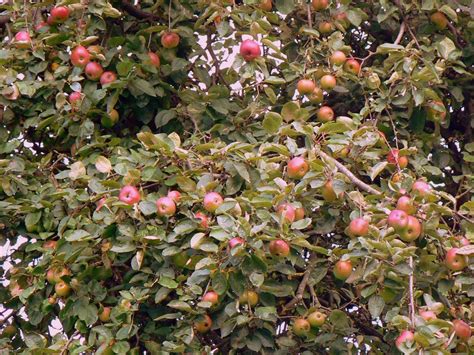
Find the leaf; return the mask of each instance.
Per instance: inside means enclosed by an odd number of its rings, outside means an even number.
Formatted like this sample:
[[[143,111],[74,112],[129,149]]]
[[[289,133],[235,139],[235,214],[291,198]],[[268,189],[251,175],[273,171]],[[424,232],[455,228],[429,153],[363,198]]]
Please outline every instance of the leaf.
[[[191,306],[187,303],[182,301],[174,300],[167,304],[167,306],[171,308],[176,309],[187,312],[192,312],[192,310]]]
[[[169,289],[174,289],[178,287],[179,283],[178,283],[174,280],[168,277],[162,276],[161,276],[158,283],[162,286],[163,286]]]
[[[253,285],[258,288],[263,284],[264,280],[265,279],[263,274],[261,273],[253,272],[250,276],[250,280]]]
[[[373,318],[376,318],[380,316],[385,306],[385,302],[383,298],[382,297],[378,295],[373,295],[369,300],[368,305],[369,311]]]
[[[301,230],[307,228],[312,222],[313,221],[309,218],[304,218],[304,219],[296,221],[291,224],[291,229]]]
[[[286,83],[286,81],[285,79],[274,76],[271,76],[266,79],[265,78],[265,83],[271,84],[274,85],[282,85]]]
[[[262,123],[263,127],[268,133],[273,134],[278,132],[282,124],[283,120],[282,116],[280,114],[273,112],[267,112]]]
[[[293,0],[276,0],[276,2],[275,4],[278,11],[284,15],[286,15],[293,11],[295,7],[295,1]]]
[[[456,47],[454,43],[450,38],[446,37],[441,41],[436,43],[436,48],[440,56],[445,59],[449,59],[451,53],[456,50]]]
[[[378,163],[370,169],[370,177],[373,182],[377,176],[385,169],[388,164],[388,162],[387,161],[383,161]]]
[[[86,175],[86,170],[84,165],[81,160],[77,162],[73,163],[70,168],[70,171],[68,175],[72,180],[76,180]]]
[[[384,54],[386,54],[390,52],[403,50],[404,48],[403,46],[390,43],[385,43],[377,47],[377,53]]]
[[[143,79],[139,78],[134,78],[128,85],[137,90],[150,96],[156,96],[155,91],[152,85],[147,81]]]
[[[95,165],[97,170],[102,173],[108,173],[112,170],[112,166],[110,162],[107,158],[103,156],[99,156],[96,160]]]
[[[87,231],[80,229],[78,230],[65,232],[64,236],[67,241],[73,242],[89,240],[91,236]]]
[[[168,121],[170,121],[176,117],[176,111],[172,110],[162,110],[157,113],[154,120],[156,127],[159,128],[164,126],[170,122]]]

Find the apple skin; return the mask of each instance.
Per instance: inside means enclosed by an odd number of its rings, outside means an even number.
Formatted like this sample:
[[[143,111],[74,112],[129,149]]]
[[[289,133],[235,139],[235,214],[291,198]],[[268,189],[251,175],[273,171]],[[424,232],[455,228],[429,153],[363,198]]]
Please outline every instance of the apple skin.
[[[156,201],[157,209],[157,214],[160,216],[164,216],[168,217],[173,216],[176,212],[176,205],[173,199],[169,197],[161,197]]]
[[[86,65],[85,69],[85,73],[89,80],[91,80],[95,81],[99,80],[104,71],[102,67],[99,63],[95,62],[90,62]]]
[[[290,253],[290,248],[287,242],[283,240],[279,239],[275,240],[272,240],[269,244],[269,250],[271,255],[278,257],[287,257]]]
[[[255,292],[250,290],[246,290],[239,296],[239,300],[240,304],[247,305],[251,306],[252,307],[256,306],[258,304],[259,298],[258,294]]]
[[[322,326],[325,322],[326,318],[326,316],[324,313],[317,311],[310,313],[307,318],[308,322],[310,323],[311,327],[317,328]]]
[[[209,220],[208,216],[207,216],[201,212],[197,212],[194,216],[194,218],[201,220],[200,225],[201,228],[206,229],[209,227]]]
[[[340,66],[344,64],[346,62],[347,58],[344,52],[340,51],[336,51],[332,53],[329,59],[330,63],[333,65]]]
[[[241,245],[245,244],[245,240],[239,237],[235,237],[231,239],[230,239],[228,243],[229,248],[232,249],[239,245]]]
[[[104,322],[108,322],[110,319],[111,308],[109,307],[103,307],[102,311],[100,312],[98,316],[101,321]]]
[[[352,273],[352,264],[350,260],[345,261],[341,260],[339,260],[335,265],[333,271],[334,275],[337,279],[345,281]]]
[[[295,221],[302,220],[305,216],[305,212],[304,208],[300,207],[302,208],[296,208],[295,211]]]
[[[412,216],[408,216],[408,221],[406,229],[400,233],[400,239],[401,239],[406,242],[411,242],[417,239],[421,234],[422,228],[421,224],[418,220],[418,219]]]
[[[401,332],[401,333],[397,338],[395,342],[396,346],[399,350],[403,343],[409,341],[413,342],[414,340],[414,333],[408,330],[405,330]]]
[[[289,178],[294,179],[302,179],[308,171],[309,170],[309,166],[305,159],[301,157],[296,157],[291,159],[288,163],[287,168],[287,173]]]
[[[27,48],[31,46],[31,39],[30,34],[26,31],[20,31],[15,35],[14,39],[14,43],[17,48]]]
[[[79,45],[72,50],[70,58],[71,62],[74,66],[80,67],[84,67],[90,62],[91,58],[91,56],[88,50],[84,47],[80,45]]]
[[[102,126],[106,128],[112,128],[119,120],[120,116],[117,110],[113,109],[111,109],[106,115],[102,117],[101,122]]]
[[[277,208],[277,213],[280,218],[283,218],[283,222],[290,223],[294,222],[296,217],[296,210],[291,204],[287,203],[281,203]]]
[[[161,39],[161,43],[163,47],[169,49],[174,48],[178,46],[180,41],[180,37],[177,33],[171,32],[166,32],[162,35]]]
[[[317,110],[317,117],[319,121],[324,122],[329,122],[334,120],[334,112],[331,107],[327,106],[323,106]]]
[[[69,101],[71,104],[75,104],[75,103],[80,101],[82,98],[82,94],[79,92],[72,92],[69,96]]]
[[[297,85],[297,89],[300,95],[306,95],[312,93],[313,91],[316,87],[315,83],[312,80],[308,79],[302,79],[298,81]]]
[[[464,341],[468,341],[472,334],[471,328],[470,328],[469,324],[468,324],[462,320],[458,319],[457,319],[453,321],[453,326],[455,334],[462,340]]]
[[[175,190],[172,190],[168,192],[167,196],[173,200],[176,204],[179,203],[179,202],[181,198],[181,193],[179,191]]]
[[[315,88],[309,95],[308,98],[311,103],[315,104],[319,104],[323,102],[324,98],[323,92],[320,88],[316,87]]]
[[[416,211],[416,209],[413,203],[413,201],[410,197],[405,195],[400,197],[397,202],[396,209],[401,210],[405,212],[410,215],[415,213]]]
[[[243,41],[242,40],[240,47],[240,54],[243,58],[244,60],[248,62],[252,61],[261,56],[261,50],[260,46],[257,42],[253,40],[248,39]]]
[[[459,236],[455,238],[459,241],[460,246],[466,246],[470,245],[470,243],[469,239],[466,238],[462,236]]]
[[[427,183],[421,180],[417,180],[412,186],[412,192],[416,195],[421,196],[419,197],[424,197],[429,194],[431,190],[431,186]]]
[[[323,186],[322,189],[322,193],[323,199],[327,202],[334,202],[337,198],[337,196],[335,192],[333,187],[332,180],[328,180]]]
[[[355,75],[358,75],[360,72],[361,67],[359,62],[357,60],[353,59],[348,59],[345,63],[343,68],[346,72],[351,73]]]
[[[323,76],[322,76],[320,80],[320,84],[322,89],[329,91],[333,89],[336,85],[337,83],[336,79],[333,75],[327,74]]]
[[[140,195],[139,191],[133,186],[127,185],[123,187],[122,187],[119,194],[119,200],[127,204],[132,205],[137,204],[140,200]]]
[[[443,102],[439,101],[430,101],[425,107],[428,119],[435,122],[444,122],[446,118],[447,113],[446,112],[446,107],[445,107]]]
[[[114,72],[110,71],[106,71],[102,73],[100,77],[100,81],[101,85],[106,85],[112,83],[117,80],[117,76]]]
[[[215,192],[208,192],[205,196],[203,202],[203,208],[209,212],[214,213],[218,208],[224,201],[222,197],[219,193]]]
[[[396,165],[398,160],[398,164],[401,169],[402,169],[406,168],[408,164],[408,158],[405,156],[400,156],[399,154],[399,150],[397,149],[391,149],[387,156],[387,161],[389,164]]]
[[[154,68],[159,68],[161,64],[160,58],[159,57],[156,53],[152,52],[148,52],[148,55],[149,59],[146,63],[151,65],[152,66],[156,67]]]
[[[211,319],[208,314],[204,315],[204,319],[200,321],[194,323],[194,326],[197,332],[202,334],[208,332],[212,326],[212,319]]]
[[[369,222],[367,221],[363,218],[357,218],[353,220],[352,220],[349,225],[349,231],[352,235],[359,236],[367,236],[369,231]]]
[[[408,215],[405,211],[395,209],[395,210],[391,211],[388,217],[387,222],[389,226],[394,228],[396,232],[402,232],[406,230],[408,223]]]
[[[316,11],[325,10],[329,5],[329,0],[312,0],[312,5],[314,10]]]
[[[332,23],[330,22],[324,21],[319,24],[318,29],[320,33],[325,34],[331,33],[334,29],[334,27]]]
[[[273,6],[272,1],[273,0],[262,0],[260,3],[259,8],[265,11],[271,11]]]
[[[57,241],[53,240],[50,240],[43,243],[43,247],[44,249],[55,250],[57,246]]]
[[[437,319],[436,313],[428,310],[429,311],[420,311],[419,314],[424,320],[428,322],[429,321]]]
[[[48,23],[44,21],[42,21],[38,23],[34,28],[36,32],[38,32],[42,30],[44,28],[48,27]]]
[[[458,255],[457,253],[459,249],[457,248],[451,248],[447,253],[445,259],[445,263],[448,268],[453,271],[460,271],[464,269],[467,265],[466,257],[463,255]]]
[[[446,29],[446,28],[448,24],[448,20],[444,13],[437,11],[438,12],[434,12],[430,17],[431,22],[439,29],[442,30]]]
[[[303,318],[299,318],[294,321],[292,329],[294,334],[301,337],[306,335],[310,332],[311,326],[309,322],[305,319]]]
[[[63,281],[61,281],[55,284],[55,292],[58,296],[62,297],[66,297],[70,294],[71,290],[71,288],[68,284]]]
[[[47,272],[46,277],[47,281],[51,284],[55,284],[62,281],[62,276],[67,276],[71,274],[69,270],[67,268],[57,267],[51,267]]]
[[[218,303],[219,299],[219,298],[218,294],[214,291],[209,291],[205,293],[202,298],[202,301],[206,302],[210,302],[212,306],[216,305]]]
[[[53,8],[50,13],[50,16],[52,24],[56,24],[65,22],[69,17],[70,11],[67,7],[63,6],[59,6]]]

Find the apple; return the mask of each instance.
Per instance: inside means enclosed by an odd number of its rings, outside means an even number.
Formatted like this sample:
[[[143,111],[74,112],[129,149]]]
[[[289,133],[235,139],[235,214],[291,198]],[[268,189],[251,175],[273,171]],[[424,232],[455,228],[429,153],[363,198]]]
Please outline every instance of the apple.
[[[153,52],[148,52],[148,54],[149,60],[145,63],[148,64],[155,67],[155,68],[159,68],[161,63],[160,60],[159,56],[155,53]]]
[[[340,66],[344,64],[346,62],[347,58],[344,52],[340,51],[336,51],[332,53],[329,59],[330,63],[333,65]]]
[[[319,311],[314,311],[308,315],[307,319],[311,326],[312,327],[320,327],[324,324],[326,319],[326,315],[323,313]]]
[[[408,158],[405,156],[400,156],[399,154],[399,150],[397,149],[391,149],[387,156],[387,161],[389,164],[396,165],[398,161],[398,166],[402,169],[406,168],[408,164]]]
[[[414,340],[414,333],[408,330],[405,330],[401,332],[401,333],[397,338],[395,342],[397,348],[400,349],[401,346],[406,342],[413,342]]]
[[[239,245],[241,245],[245,244],[245,240],[239,237],[235,237],[231,239],[230,239],[228,243],[230,249],[232,249]]]
[[[6,325],[2,332],[2,336],[9,338],[13,338],[16,334],[17,332],[17,328],[12,324]]]
[[[272,5],[272,0],[261,0],[260,3],[259,8],[265,11],[271,11],[272,9],[273,3]]]
[[[432,311],[426,310],[425,311],[421,310],[419,313],[419,314],[424,320],[428,322],[429,321],[437,319],[436,313]]]
[[[203,208],[209,212],[214,213],[218,208],[224,201],[222,197],[219,193],[215,192],[207,192],[205,196],[203,202]]]
[[[459,249],[457,248],[451,248],[447,253],[445,259],[445,263],[448,268],[453,271],[458,271],[462,270],[466,267],[468,263],[467,264],[466,256],[458,254],[457,253]]]
[[[334,112],[331,107],[327,106],[323,106],[317,110],[317,117],[319,121],[324,122],[329,122],[333,120],[334,118]]]
[[[80,67],[84,67],[90,62],[91,56],[88,50],[84,47],[80,45],[79,45],[72,50],[70,58],[71,62],[74,66]]]
[[[102,67],[99,63],[95,62],[90,62],[86,65],[85,69],[85,73],[88,78],[89,79],[94,81],[99,80],[104,71]]]
[[[172,261],[177,267],[184,268],[187,264],[189,260],[189,257],[185,251],[172,255]]]
[[[430,101],[425,107],[428,119],[435,122],[444,122],[447,114],[446,109],[443,102],[439,101]]]
[[[408,214],[414,214],[416,211],[413,201],[409,196],[404,195],[399,198],[397,202],[396,209],[401,210],[407,213]]]
[[[442,30],[446,28],[448,24],[448,20],[444,13],[437,11],[438,12],[434,12],[430,17],[431,22],[439,29]]]
[[[325,90],[329,91],[330,90],[334,89],[334,88],[336,85],[336,79],[333,75],[327,74],[323,76],[322,76],[320,80],[321,87]]]
[[[352,271],[352,264],[350,260],[345,261],[341,260],[339,260],[335,265],[333,271],[335,277],[340,280],[345,280],[351,275]]]
[[[329,5],[329,0],[312,0],[312,5],[314,10],[317,11],[323,10],[327,8]]]
[[[301,157],[294,157],[288,162],[287,167],[287,173],[289,178],[296,179],[302,179],[308,171],[309,170],[309,166],[305,159]]]
[[[353,220],[350,223],[348,228],[350,233],[355,236],[367,236],[369,231],[369,222],[367,221],[363,218],[357,218]]]
[[[95,55],[102,54],[102,47],[99,45],[91,45],[87,47],[87,50],[91,53]]]
[[[345,71],[351,73],[355,75],[358,75],[360,72],[361,67],[358,61],[354,59],[348,59],[345,63],[343,68],[344,68]]]
[[[115,73],[111,71],[106,71],[102,73],[100,77],[100,81],[101,85],[106,85],[116,81],[117,77]],[[90,63],[87,65],[91,64],[93,63]],[[87,70],[87,67],[86,68]]]
[[[179,203],[179,202],[181,198],[181,193],[179,191],[175,190],[172,190],[168,192],[167,196],[173,200],[176,204]]]
[[[194,323],[194,326],[197,332],[202,334],[208,332],[212,326],[212,319],[206,313],[201,320]]]
[[[420,196],[420,197],[424,197],[428,194],[429,194],[431,190],[431,186],[427,183],[421,180],[419,180],[412,184],[412,190],[414,194]]]
[[[176,211],[176,205],[173,199],[169,197],[160,197],[156,202],[157,210],[157,214],[160,216],[166,216],[168,217],[174,215]]]
[[[69,95],[68,100],[69,102],[73,111],[78,111],[80,107],[82,100],[82,94],[79,92],[73,92]]]
[[[318,29],[320,33],[325,34],[331,33],[334,29],[334,27],[332,23],[327,21],[324,21],[319,24]]]
[[[316,86],[313,80],[307,79],[300,79],[297,84],[297,89],[300,95],[304,95],[312,93]]]
[[[169,49],[177,47],[180,41],[180,37],[177,33],[173,32],[166,32],[162,35],[161,39],[161,43],[163,47]]]
[[[60,297],[66,297],[70,294],[71,290],[71,288],[68,284],[63,281],[61,281],[55,284],[55,293]]]
[[[456,238],[459,242],[461,246],[466,246],[470,245],[470,240],[465,237],[461,236],[457,236]]]
[[[408,222],[405,230],[401,232],[400,233],[400,237],[403,241],[408,242],[414,241],[415,240],[420,236],[422,229],[422,227],[418,219],[412,216],[408,216]]]
[[[322,193],[323,199],[327,202],[332,202],[336,200],[337,198],[337,196],[335,192],[333,187],[332,180],[328,180],[323,186],[322,189]]]
[[[132,205],[138,203],[140,200],[140,195],[139,191],[133,186],[127,185],[123,187],[122,187],[119,194],[119,200],[127,204]]]
[[[68,18],[70,13],[70,10],[65,6],[59,6],[53,8],[50,13],[50,16],[52,24],[56,24],[65,22]]]
[[[281,203],[277,208],[277,215],[284,220],[283,221],[283,222],[290,223],[294,222],[296,218],[296,210],[291,204],[287,203]]]
[[[40,32],[43,28],[47,28],[48,27],[48,23],[44,21],[42,21],[38,23],[34,28],[36,32]]]
[[[295,211],[295,221],[297,221],[303,219],[305,216],[305,212],[304,208],[300,207],[301,208],[296,208]]]
[[[17,48],[27,48],[31,46],[31,39],[30,34],[26,31],[20,31],[15,35],[14,39],[14,43]]]
[[[323,102],[323,92],[320,88],[316,87],[315,88],[309,95],[308,98],[311,103],[315,104],[319,104]]]
[[[58,267],[53,267],[49,269],[48,270],[46,276],[47,281],[51,284],[54,284],[62,281],[62,277],[70,275],[70,271],[66,268]]]
[[[246,62],[252,61],[257,58],[261,56],[261,50],[260,46],[257,42],[253,40],[248,39],[243,41],[242,40],[240,47],[240,54]]]
[[[283,240],[279,239],[275,240],[272,240],[269,244],[269,250],[271,255],[278,257],[287,257],[290,253],[290,248],[287,242]]]
[[[403,232],[407,228],[408,222],[408,215],[405,211],[395,209],[395,210],[391,211],[388,217],[387,222],[389,226],[394,228],[396,232]]]
[[[339,12],[334,15],[334,19],[338,22],[345,28],[349,26],[350,25],[350,21],[348,19],[346,12],[342,11],[343,12]]]
[[[56,249],[57,245],[57,241],[53,240],[48,240],[50,241],[46,241],[43,245],[43,248],[46,249],[52,250]]]
[[[305,319],[303,318],[298,318],[294,321],[293,326],[293,333],[298,336],[303,336],[307,335],[310,331],[311,327],[310,323]]]
[[[243,304],[248,305],[252,307],[256,306],[258,304],[259,298],[258,294],[255,292],[250,290],[246,290],[239,296],[239,300],[240,304]]]
[[[454,334],[455,333],[461,340],[466,341],[468,341],[471,336],[472,333],[469,324],[468,324],[462,320],[458,319],[457,319],[453,321]]]
[[[207,216],[201,212],[197,212],[194,216],[194,218],[198,219],[202,222],[200,222],[200,227],[204,229],[207,229],[209,225],[209,220],[208,216]]]
[[[102,311],[100,312],[98,316],[101,321],[104,322],[108,322],[110,320],[111,308],[109,307],[103,307]]]
[[[102,126],[106,128],[111,128],[118,122],[120,117],[118,111],[114,109],[111,109],[106,115],[102,116],[101,121]]]
[[[215,306],[218,302],[219,297],[217,293],[214,291],[209,291],[205,293],[202,298],[202,301],[211,303],[211,305]]]

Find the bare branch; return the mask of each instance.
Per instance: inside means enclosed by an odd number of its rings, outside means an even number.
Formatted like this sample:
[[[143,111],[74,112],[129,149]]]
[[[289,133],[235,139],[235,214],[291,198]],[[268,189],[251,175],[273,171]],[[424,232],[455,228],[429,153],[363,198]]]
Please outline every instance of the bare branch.
[[[402,22],[400,27],[399,32],[396,39],[395,38],[394,44],[398,45],[401,41],[405,31],[405,26],[406,28],[405,22]]]
[[[142,10],[138,8],[128,1],[126,0],[122,0],[122,2],[121,6],[127,13],[136,18],[141,19],[149,19],[149,20],[158,18],[156,16],[152,14]]]

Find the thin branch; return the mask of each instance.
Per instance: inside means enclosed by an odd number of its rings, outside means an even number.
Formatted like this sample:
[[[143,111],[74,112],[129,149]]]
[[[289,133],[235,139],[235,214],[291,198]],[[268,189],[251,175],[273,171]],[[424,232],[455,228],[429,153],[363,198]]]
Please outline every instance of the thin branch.
[[[216,75],[229,90],[232,91],[232,89],[228,83],[227,83],[220,70],[220,63],[212,47],[212,38],[210,33],[208,33],[207,36],[207,44],[206,48],[211,56],[216,71]]]
[[[457,46],[462,48],[464,47],[466,43],[464,39],[462,37],[457,29],[448,21],[447,25],[449,29],[452,33],[454,37],[454,40]]]
[[[79,334],[79,331],[75,331],[70,337],[63,348],[60,354],[60,355],[64,355],[68,353],[68,348],[70,344],[74,339],[75,336]]]
[[[394,42],[395,45],[398,45],[401,41],[404,34],[406,25],[404,21],[401,24],[398,35],[397,36]]]
[[[414,291],[414,273],[413,260],[413,256],[409,256],[409,264],[411,271],[409,277],[409,296],[410,300],[409,301],[410,311],[410,315],[411,325],[414,330],[415,326],[415,312]]]
[[[150,20],[158,18],[156,16],[152,14],[142,10],[138,8],[128,1],[126,0],[122,0],[121,6],[123,10],[124,10],[130,15],[136,18],[141,19],[146,19]]]

